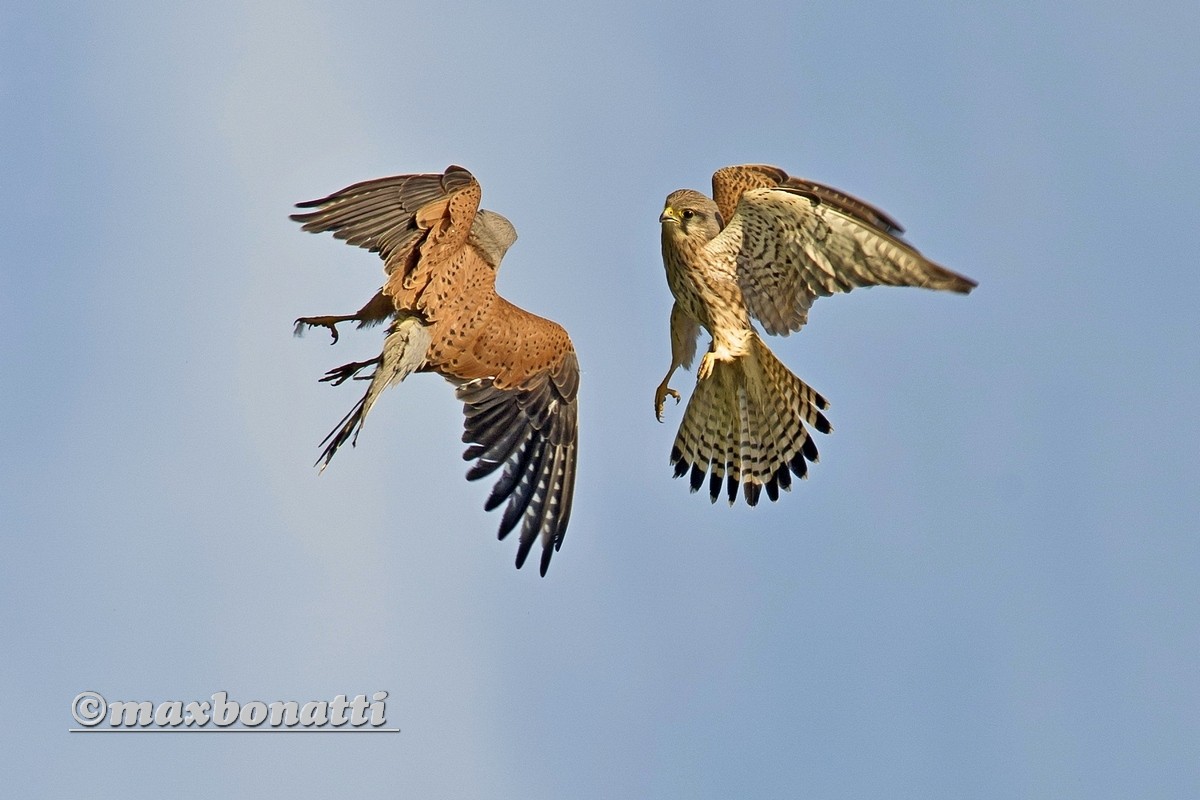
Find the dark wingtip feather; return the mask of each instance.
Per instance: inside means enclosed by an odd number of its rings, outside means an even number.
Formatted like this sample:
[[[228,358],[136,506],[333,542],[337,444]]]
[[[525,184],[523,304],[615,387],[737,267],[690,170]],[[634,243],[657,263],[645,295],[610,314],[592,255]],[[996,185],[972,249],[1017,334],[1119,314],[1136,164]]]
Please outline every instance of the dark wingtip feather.
[[[501,461],[495,461],[481,460],[469,468],[466,474],[466,480],[473,481],[485,477],[491,474],[504,463]],[[468,458],[465,453],[464,459]]]
[[[498,493],[493,491],[486,500],[484,504],[484,508],[485,512],[490,512],[494,510],[502,504],[508,499],[508,495]]]
[[[691,466],[690,483],[690,491],[693,493],[697,492],[703,484],[706,473],[699,465],[694,464]]]
[[[935,264],[930,264],[940,271],[937,277],[941,278],[940,284],[936,288],[964,294],[968,294],[979,284],[972,279]]]
[[[524,512],[524,506],[520,506],[514,497],[505,508],[497,534],[497,538],[501,540],[505,539],[515,528]],[[518,569],[528,553],[523,553],[519,546],[518,555]]]

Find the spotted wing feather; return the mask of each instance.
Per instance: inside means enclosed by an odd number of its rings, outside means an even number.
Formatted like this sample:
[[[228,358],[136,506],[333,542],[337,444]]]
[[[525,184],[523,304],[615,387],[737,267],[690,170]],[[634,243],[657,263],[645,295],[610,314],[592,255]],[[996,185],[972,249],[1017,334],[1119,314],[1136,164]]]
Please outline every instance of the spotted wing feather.
[[[409,275],[423,255],[442,256],[461,248],[467,237],[481,194],[480,186],[470,172],[461,167],[451,166],[443,173],[399,175],[357,183],[323,198],[296,204],[300,208],[313,210],[290,216],[310,232],[332,232],[335,238],[379,254],[385,263],[385,271],[390,275],[398,271],[403,276]]]
[[[750,313],[761,322],[768,333],[785,335],[798,330],[806,323],[808,310],[815,298],[871,285],[913,286],[967,293],[977,284],[973,281],[932,262],[899,237],[900,227],[882,212],[846,194],[820,184],[787,177],[780,169],[754,166],[719,171],[713,181],[725,203],[740,189],[736,209],[722,233],[709,244],[710,252],[734,266]]]

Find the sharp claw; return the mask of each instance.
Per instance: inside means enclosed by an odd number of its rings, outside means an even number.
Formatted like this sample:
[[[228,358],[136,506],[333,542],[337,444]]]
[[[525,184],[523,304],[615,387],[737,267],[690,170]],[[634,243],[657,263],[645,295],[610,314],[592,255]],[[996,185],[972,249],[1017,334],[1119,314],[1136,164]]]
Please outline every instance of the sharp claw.
[[[679,392],[669,387],[660,386],[656,392],[655,403],[655,409],[656,417],[659,422],[663,422],[662,415],[666,396],[672,396],[677,404],[681,401]]]
[[[318,381],[327,382],[334,386],[338,386],[352,378],[356,380],[370,380],[374,375],[361,376],[357,374],[368,366],[377,366],[381,360],[377,358],[362,362],[353,362],[345,364],[330,370]]]
[[[317,317],[315,318],[298,318],[294,324],[294,331],[297,336],[301,335],[304,330],[304,326],[313,327],[325,327],[330,330],[332,339],[331,344],[336,344],[339,340],[339,334],[336,327],[336,322],[330,321],[326,318]],[[339,317],[338,321],[342,321]]]

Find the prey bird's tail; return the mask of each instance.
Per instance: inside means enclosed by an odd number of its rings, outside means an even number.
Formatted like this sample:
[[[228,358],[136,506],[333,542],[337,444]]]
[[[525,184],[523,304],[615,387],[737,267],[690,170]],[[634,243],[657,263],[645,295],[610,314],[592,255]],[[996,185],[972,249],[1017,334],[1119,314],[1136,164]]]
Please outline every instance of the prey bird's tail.
[[[715,502],[723,488],[731,505],[735,502],[739,483],[748,505],[755,506],[764,487],[770,500],[778,500],[779,490],[790,491],[792,476],[806,478],[808,462],[818,461],[818,450],[805,424],[825,434],[833,430],[822,411],[828,408],[827,401],[790,371],[755,333],[748,353],[729,361],[716,361],[708,378],[698,381],[687,406],[670,456],[677,478],[690,473],[691,490],[695,492],[704,484],[707,473],[711,501]]]
[[[429,328],[416,316],[400,317],[392,324],[365,394],[321,443],[325,448],[318,463],[323,471],[339,448],[349,440],[353,447],[366,416],[381,393],[390,386],[401,381],[424,364],[431,340]],[[351,365],[331,371],[330,375],[339,374],[340,382],[364,365]],[[352,369],[348,373],[344,372],[348,367]]]

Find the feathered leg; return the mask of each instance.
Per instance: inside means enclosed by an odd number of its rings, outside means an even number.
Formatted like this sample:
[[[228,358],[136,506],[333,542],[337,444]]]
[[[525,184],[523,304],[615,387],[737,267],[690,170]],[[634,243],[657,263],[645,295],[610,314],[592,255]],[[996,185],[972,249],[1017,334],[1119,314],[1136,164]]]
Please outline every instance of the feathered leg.
[[[348,315],[329,315],[298,318],[294,324],[294,335],[300,336],[310,327],[327,327],[331,332],[333,345],[340,338],[335,325],[344,322],[357,322],[360,328],[380,323],[395,313],[395,308],[391,299],[381,290],[356,313]]]

